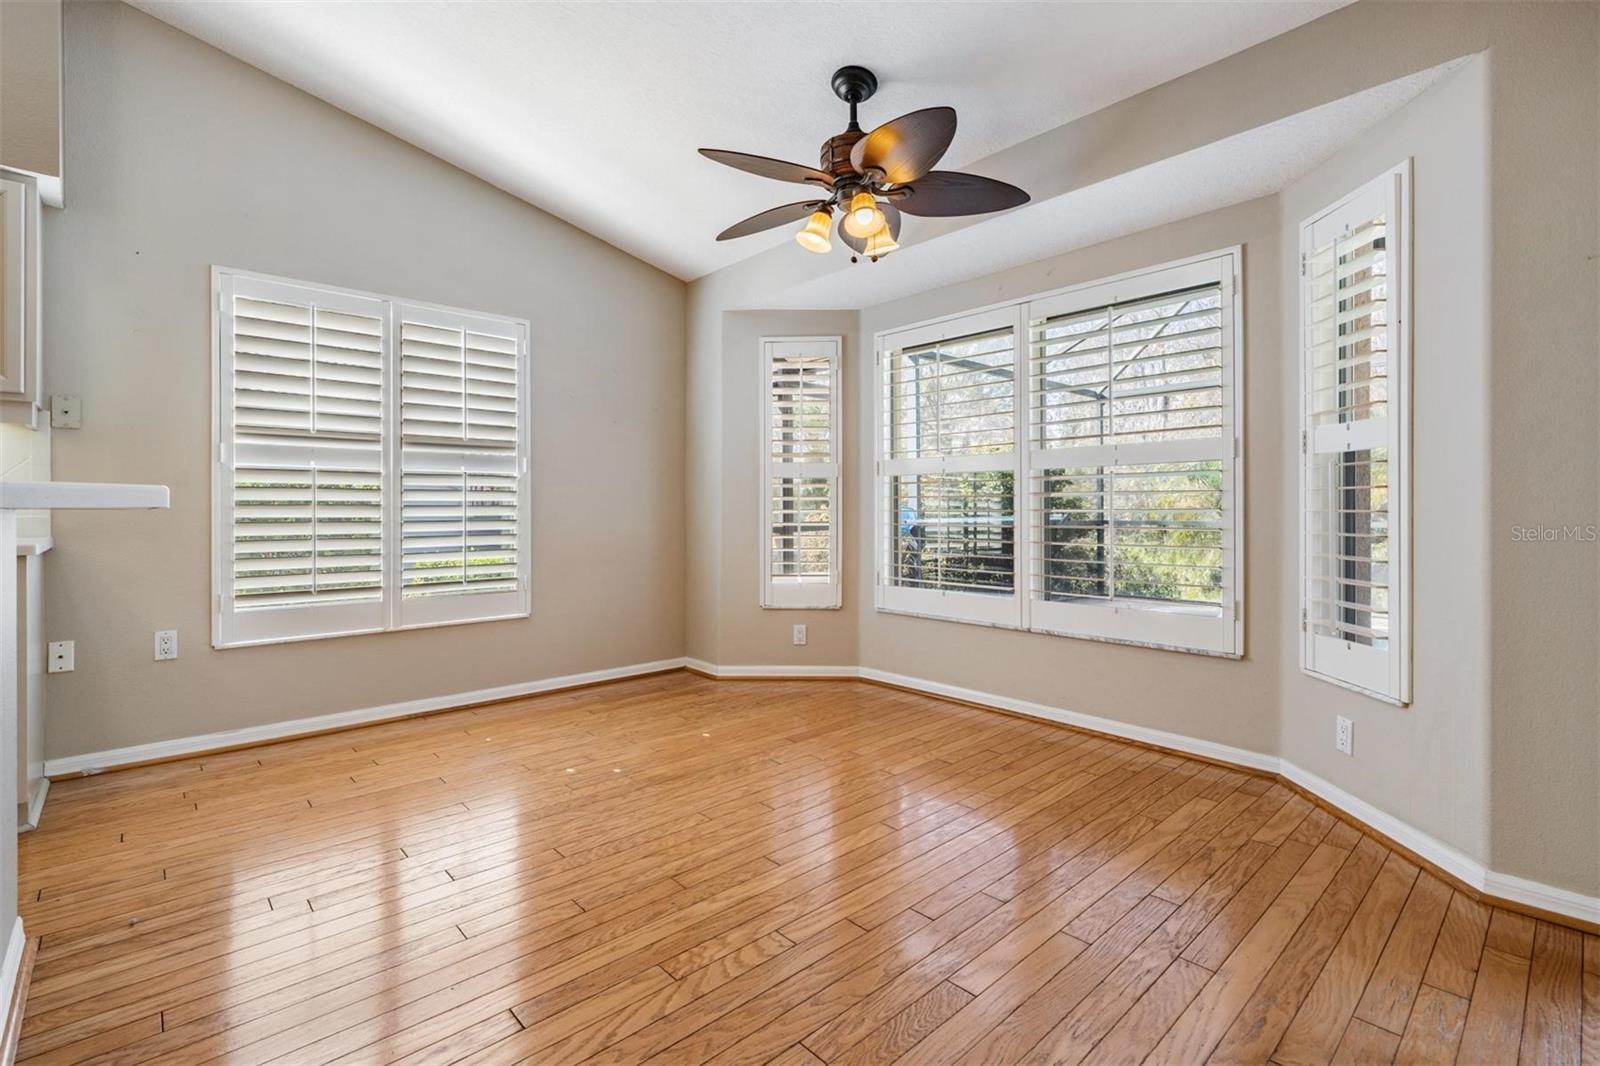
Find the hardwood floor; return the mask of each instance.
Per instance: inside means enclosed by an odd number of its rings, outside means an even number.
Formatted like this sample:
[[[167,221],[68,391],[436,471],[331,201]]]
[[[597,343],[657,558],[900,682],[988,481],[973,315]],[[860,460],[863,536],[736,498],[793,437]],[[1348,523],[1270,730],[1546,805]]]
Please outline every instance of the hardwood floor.
[[[474,1063],[904,1063],[1509,1062],[1600,1063],[1600,938],[1480,905],[1275,782],[1118,741],[856,682],[716,682],[676,673],[56,784],[40,829],[21,839],[21,882],[26,929],[40,940],[19,1050],[24,1062]]]

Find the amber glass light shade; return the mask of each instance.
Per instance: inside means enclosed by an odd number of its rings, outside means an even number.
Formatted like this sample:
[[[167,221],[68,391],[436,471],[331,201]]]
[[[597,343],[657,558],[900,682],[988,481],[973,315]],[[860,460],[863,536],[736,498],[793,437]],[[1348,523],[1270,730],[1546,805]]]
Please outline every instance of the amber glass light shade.
[[[811,215],[803,228],[796,233],[795,238],[802,248],[817,254],[827,254],[831,249],[831,217],[829,212],[820,210]]]
[[[885,226],[867,240],[864,252],[869,258],[876,259],[900,248],[889,228]]]
[[[846,233],[859,239],[867,239],[885,228],[888,222],[871,193],[862,190],[852,198],[846,215],[842,225]]]

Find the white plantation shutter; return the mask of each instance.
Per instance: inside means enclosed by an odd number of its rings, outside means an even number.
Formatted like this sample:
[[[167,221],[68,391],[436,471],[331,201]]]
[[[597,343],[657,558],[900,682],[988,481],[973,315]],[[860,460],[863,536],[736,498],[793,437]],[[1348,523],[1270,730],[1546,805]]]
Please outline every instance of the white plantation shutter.
[[[401,381],[400,625],[406,626],[472,618],[518,615],[527,610],[524,450],[519,433],[525,339],[519,322],[402,304],[397,309]]]
[[[359,293],[218,269],[215,278],[217,368],[215,514],[215,645],[222,646],[300,639],[513,615],[527,612],[526,325],[516,321],[422,307]]]
[[[219,540],[219,643],[247,643],[381,629],[385,625],[383,484],[384,474],[383,401],[387,316],[382,300],[246,276],[229,276],[219,284],[219,386],[227,400],[219,411],[220,469],[216,500],[223,518]]]
[[[1020,625],[1014,512],[1017,465],[1017,316],[1014,308],[963,317],[880,337],[880,547],[878,601],[881,609],[1005,625]]]
[[[1398,703],[1409,701],[1408,589],[1409,558],[1408,465],[1409,413],[1405,318],[1409,169],[1401,165],[1302,225],[1301,323],[1303,356],[1302,593],[1303,666],[1309,673]]]
[[[1035,629],[1228,654],[1238,653],[1236,496],[1234,257],[1230,254],[1083,288],[1029,304],[1030,330],[1030,623]]]
[[[762,491],[763,505],[762,606],[776,608],[837,608],[840,604],[839,474],[840,460],[840,338],[769,338],[762,341],[763,434]]]
[[[1241,380],[1242,329],[1238,317],[1239,250],[1233,249],[1080,286],[1003,307],[879,335],[878,609],[1236,657],[1242,651]]]

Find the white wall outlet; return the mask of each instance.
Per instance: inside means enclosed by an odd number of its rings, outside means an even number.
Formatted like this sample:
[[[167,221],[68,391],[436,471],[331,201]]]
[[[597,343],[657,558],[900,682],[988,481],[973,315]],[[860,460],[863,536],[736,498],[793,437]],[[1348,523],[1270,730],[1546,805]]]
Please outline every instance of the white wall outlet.
[[[47,673],[55,673],[72,672],[75,668],[75,641],[51,641],[48,646],[47,667]]]
[[[1349,718],[1342,716],[1336,716],[1335,746],[1338,751],[1346,755],[1353,755],[1353,722]]]
[[[158,661],[169,660],[175,660],[178,656],[178,634],[176,630],[155,631],[154,638],[154,659]]]
[[[807,626],[804,624],[797,624],[792,626],[792,641],[794,646],[803,646],[807,644]]]
[[[77,396],[61,395],[51,395],[50,400],[50,423],[52,428],[67,429],[79,429],[82,424],[81,399]]]

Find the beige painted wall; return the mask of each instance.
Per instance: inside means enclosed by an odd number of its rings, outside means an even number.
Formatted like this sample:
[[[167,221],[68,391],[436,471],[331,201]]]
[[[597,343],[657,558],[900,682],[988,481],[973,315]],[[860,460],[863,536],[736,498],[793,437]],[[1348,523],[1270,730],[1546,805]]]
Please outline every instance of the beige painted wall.
[[[862,363],[857,337],[858,317],[854,311],[769,311],[727,313],[723,321],[721,544],[717,620],[720,663],[775,665],[853,665],[857,660],[856,610],[778,610],[760,608],[759,562],[762,543],[758,518],[762,507],[760,339],[765,336],[841,336],[843,427],[855,427],[865,396],[857,386],[856,368]],[[864,438],[847,430],[843,434],[842,480],[843,522],[852,521]],[[862,560],[854,537],[842,537],[846,598],[860,582]],[[792,645],[791,625],[807,624],[808,642],[803,648]]]
[[[48,755],[54,757],[679,656],[683,651],[684,287],[681,282],[123,4],[68,3],[66,11],[68,159],[75,178],[70,206],[47,217],[46,301],[49,389],[83,397],[84,428],[54,435],[57,479],[163,482],[172,487],[171,512],[57,516],[45,609],[50,638],[77,640],[77,671],[49,679]],[[528,318],[533,326],[533,615],[532,619],[218,652],[208,647],[210,410],[209,268],[221,264]],[[152,631],[179,628],[181,659],[152,662]]]
[[[1245,656],[1234,660],[880,613],[874,609],[871,582],[858,580],[850,586],[860,614],[860,663],[874,668],[1105,717],[1270,754],[1277,750],[1277,673],[1284,633],[1275,609],[1281,578],[1275,562],[1283,550],[1279,515],[1270,504],[1284,490],[1276,458],[1286,442],[1280,384],[1285,365],[1279,343],[1280,302],[1275,283],[1280,271],[1276,205],[1266,198],[862,312],[861,350],[870,351],[875,333],[964,309],[1015,299],[1235,245],[1244,245],[1246,586]],[[871,556],[873,537],[870,453],[859,462],[850,499],[853,531],[865,559]],[[860,360],[852,384],[863,396],[875,395],[870,360]],[[854,425],[858,440],[871,441],[872,411],[863,404]]]
[[[1489,312],[1488,59],[1480,56],[1281,194],[1283,259],[1292,269],[1299,251],[1299,222],[1408,157],[1413,160],[1414,219],[1413,374],[1413,701],[1401,708],[1311,678],[1300,671],[1297,639],[1286,640],[1281,682],[1281,754],[1294,763],[1470,854],[1485,857],[1489,842],[1489,629],[1489,487],[1483,475],[1489,460]],[[1295,622],[1299,608],[1297,553],[1293,551],[1299,454],[1290,446],[1274,453],[1286,492],[1279,509],[1287,538],[1277,559],[1282,600],[1273,607],[1286,625]],[[1286,268],[1279,276],[1285,313],[1277,331],[1281,347],[1291,360],[1298,358],[1298,271]],[[1341,756],[1332,745],[1335,714],[1350,717],[1355,725],[1355,757]],[[1277,402],[1285,412],[1299,404],[1299,376],[1289,373]]]
[[[61,177],[62,89],[62,37],[60,0],[9,0],[0,3],[0,165],[41,175]]]

